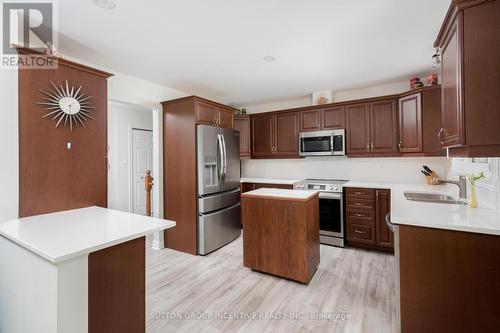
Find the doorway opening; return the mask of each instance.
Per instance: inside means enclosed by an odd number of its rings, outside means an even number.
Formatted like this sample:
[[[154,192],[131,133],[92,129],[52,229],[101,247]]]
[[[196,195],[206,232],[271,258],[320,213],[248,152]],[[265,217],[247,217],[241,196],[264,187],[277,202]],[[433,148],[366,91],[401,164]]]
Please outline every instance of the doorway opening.
[[[147,170],[153,171],[153,111],[141,106],[118,102],[110,101],[108,107],[108,208],[144,215],[146,213],[145,208],[146,193],[144,185],[144,178]]]

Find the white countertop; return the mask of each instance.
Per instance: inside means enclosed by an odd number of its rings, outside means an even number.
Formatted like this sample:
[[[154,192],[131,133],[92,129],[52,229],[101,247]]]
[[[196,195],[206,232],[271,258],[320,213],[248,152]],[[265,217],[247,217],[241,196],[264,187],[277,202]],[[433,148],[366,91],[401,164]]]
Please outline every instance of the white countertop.
[[[319,192],[314,191],[292,190],[284,189],[262,188],[244,193],[241,195],[245,196],[266,197],[273,197],[286,199],[303,200],[307,200],[315,195]]]
[[[294,184],[299,182],[303,180],[293,179],[282,179],[262,178],[241,178],[241,183],[252,183],[271,184],[290,185],[294,185]]]
[[[35,216],[8,221],[0,224],[0,235],[5,237],[55,264],[76,257],[84,255],[121,243],[141,237],[155,232],[174,227],[176,222],[161,219],[148,217],[99,207],[89,207],[80,209]]]
[[[344,187],[391,189],[391,222],[395,224],[416,226],[470,232],[494,235],[500,235],[500,213],[495,210],[487,208],[470,208],[465,205],[416,202],[407,200],[404,195],[405,191],[423,192],[447,194],[458,200],[464,200],[458,198],[458,187],[454,185],[440,185],[434,186],[423,184],[404,184],[388,183],[366,182],[347,182]]]

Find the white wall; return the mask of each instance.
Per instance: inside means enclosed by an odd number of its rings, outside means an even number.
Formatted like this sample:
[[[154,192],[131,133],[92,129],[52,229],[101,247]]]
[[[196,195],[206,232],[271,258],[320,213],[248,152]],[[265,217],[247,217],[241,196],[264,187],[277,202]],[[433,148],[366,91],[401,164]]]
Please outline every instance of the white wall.
[[[0,174],[3,175],[0,184],[0,222],[18,217],[18,199],[19,195],[18,172],[18,164],[19,162],[18,153],[18,72],[14,69],[5,69],[0,71],[0,109],[1,113],[0,130],[0,137],[3,144],[0,165]]]
[[[132,128],[149,130],[153,130],[153,113],[151,109],[143,108],[133,105],[111,101],[108,105],[108,126],[109,164],[110,168],[108,174],[108,204],[109,208],[131,212],[130,201],[132,190],[130,182],[131,158],[131,140],[130,136]],[[157,206],[152,205],[156,211]]]
[[[403,81],[401,82],[397,82],[361,88],[338,91],[332,91],[332,96],[333,102],[340,102],[359,99],[375,97],[402,93],[409,90],[409,81]],[[246,108],[249,114],[281,110],[301,107],[305,107],[313,105],[312,94],[311,95],[275,101],[255,104],[251,104],[244,106],[240,106],[237,108]]]
[[[294,98],[270,102],[244,106],[238,107],[239,108],[246,108],[248,114],[251,114],[264,112],[280,110],[295,108],[309,106],[311,105],[311,96],[307,95],[309,96],[305,96]]]
[[[333,102],[340,102],[359,99],[366,98],[377,97],[387,95],[397,94],[405,92],[410,90],[409,83],[408,81],[403,81],[401,82],[397,82],[386,84],[356,89],[345,90],[341,91],[333,91]]]
[[[311,158],[291,160],[246,160],[242,161],[242,177],[290,179],[320,178],[337,179],[342,179],[356,181],[364,181],[410,183],[425,183],[425,177],[419,172],[423,165],[427,165],[440,175],[445,175],[447,165],[446,158],[442,157],[422,158],[413,158],[409,157],[401,158],[345,158],[326,157],[322,158]]]
[[[108,97],[110,101],[132,104],[142,108],[147,108],[153,111],[153,166],[152,175],[154,178],[154,184],[152,192],[152,204],[155,208],[153,214],[157,217],[163,217],[163,151],[163,109],[160,103],[169,100],[187,96],[187,94],[182,92],[137,78],[121,73],[115,73],[115,75],[108,80]]]

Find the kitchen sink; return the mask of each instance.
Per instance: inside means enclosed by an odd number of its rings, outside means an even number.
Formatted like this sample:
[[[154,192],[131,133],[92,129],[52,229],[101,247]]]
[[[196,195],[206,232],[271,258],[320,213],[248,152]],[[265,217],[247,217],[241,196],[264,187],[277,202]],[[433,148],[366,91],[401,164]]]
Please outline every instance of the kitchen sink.
[[[414,201],[434,203],[450,204],[465,205],[468,203],[459,201],[448,195],[444,194],[434,193],[412,192],[404,192],[405,197],[407,200]]]

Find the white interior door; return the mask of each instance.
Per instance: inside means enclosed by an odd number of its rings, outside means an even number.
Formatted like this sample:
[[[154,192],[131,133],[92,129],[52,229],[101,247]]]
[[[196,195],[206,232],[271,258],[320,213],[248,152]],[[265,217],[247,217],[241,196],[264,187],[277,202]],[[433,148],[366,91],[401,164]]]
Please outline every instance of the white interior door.
[[[132,131],[132,205],[132,213],[146,215],[146,194],[144,182],[144,178],[147,170],[152,170],[153,131],[134,129]]]

